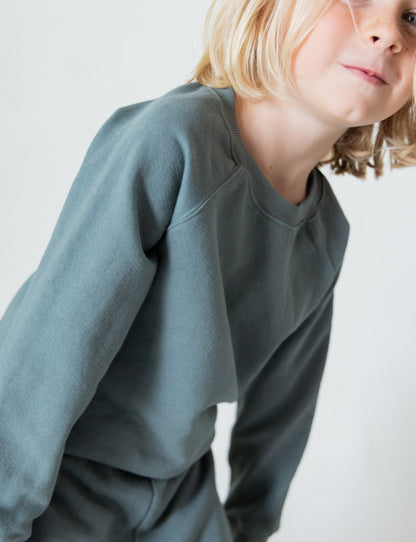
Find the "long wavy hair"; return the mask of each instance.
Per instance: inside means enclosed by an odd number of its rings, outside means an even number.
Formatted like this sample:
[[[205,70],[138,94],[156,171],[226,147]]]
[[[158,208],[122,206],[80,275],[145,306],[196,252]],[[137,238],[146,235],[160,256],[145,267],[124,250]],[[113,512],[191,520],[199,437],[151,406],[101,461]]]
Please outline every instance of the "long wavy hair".
[[[195,80],[204,85],[218,88],[231,87],[242,97],[256,100],[275,94],[281,90],[296,91],[292,68],[293,54],[308,35],[334,0],[214,0],[209,8],[204,31],[204,51],[191,80]],[[387,151],[391,168],[416,165],[416,116],[415,99],[413,96],[407,104],[389,118],[373,125],[349,128],[317,165],[328,164],[338,174],[349,173],[358,177],[365,177],[368,167],[374,168],[376,178],[383,173],[384,159]]]

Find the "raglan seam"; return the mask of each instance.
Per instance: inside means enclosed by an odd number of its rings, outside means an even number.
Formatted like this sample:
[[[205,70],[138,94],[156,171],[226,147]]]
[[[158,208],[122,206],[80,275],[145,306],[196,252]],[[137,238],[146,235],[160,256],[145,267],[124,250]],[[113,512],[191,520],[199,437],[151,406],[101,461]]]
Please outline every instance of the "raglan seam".
[[[311,239],[315,247],[324,250],[332,269],[333,273],[335,274],[337,270],[337,269],[333,260],[333,258],[328,248],[327,244],[324,245],[324,244],[317,242],[315,235],[314,234],[311,238]],[[318,234],[317,228],[315,224],[311,221],[310,225],[313,229],[316,235],[317,234]]]
[[[227,177],[216,186],[200,201],[190,209],[183,215],[169,225],[166,230],[168,232],[172,230],[197,216],[200,212],[216,193],[222,189],[228,182],[232,180],[234,176],[239,172],[239,168],[232,171]]]

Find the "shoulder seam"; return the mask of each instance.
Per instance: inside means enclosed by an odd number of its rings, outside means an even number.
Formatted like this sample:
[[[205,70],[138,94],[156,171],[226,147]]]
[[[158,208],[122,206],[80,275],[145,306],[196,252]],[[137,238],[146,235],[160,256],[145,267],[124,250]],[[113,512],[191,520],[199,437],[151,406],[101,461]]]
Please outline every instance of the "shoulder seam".
[[[243,167],[237,158],[234,150],[233,141],[231,130],[226,118],[224,111],[223,103],[219,97],[215,92],[213,88],[208,87],[210,91],[215,97],[215,98],[219,104],[219,107],[222,119],[224,123],[225,128],[226,128],[229,140],[229,145],[230,153],[234,161],[237,166]]]
[[[341,264],[335,265],[334,261],[333,256],[328,249],[328,248],[327,244],[324,245],[323,243],[317,242],[315,236],[313,239],[314,244],[321,249],[323,249],[327,255],[328,259],[330,263],[334,273],[338,272],[342,264],[342,260],[341,259]],[[314,221],[313,220],[309,222],[311,226],[314,230],[316,234],[318,234],[318,230]]]
[[[243,169],[243,167],[236,158],[232,142],[232,137],[229,125],[224,114],[223,105],[222,101],[212,88],[207,86],[206,87],[215,99],[218,105],[219,111],[228,137],[229,151],[231,157],[235,165],[235,166],[224,179],[217,184],[202,200],[169,225],[166,231],[169,231],[189,220],[199,213],[202,209],[215,193],[219,190],[236,174],[238,170]]]
[[[197,204],[192,208],[186,212],[183,216],[178,218],[175,222],[171,223],[166,230],[167,232],[181,225],[191,219],[198,214],[204,208],[206,204],[212,197],[215,193],[222,189],[224,185],[226,185],[228,181],[234,177],[234,176],[241,168],[237,167],[221,182]]]

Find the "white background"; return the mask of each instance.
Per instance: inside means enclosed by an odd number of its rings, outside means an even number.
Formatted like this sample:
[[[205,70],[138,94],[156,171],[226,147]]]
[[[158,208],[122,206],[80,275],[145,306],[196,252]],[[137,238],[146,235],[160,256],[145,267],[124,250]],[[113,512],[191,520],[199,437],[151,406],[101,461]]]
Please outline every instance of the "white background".
[[[416,268],[415,249],[416,215],[413,210],[416,193],[415,169],[387,172],[382,180],[361,181],[347,177],[328,176],[351,224],[351,234],[343,271],[337,287],[333,334],[314,425],[308,447],[292,485],[284,511],[281,530],[270,540],[284,542],[414,542],[416,535],[415,495],[416,491],[416,446],[415,427],[416,395],[415,286]],[[187,80],[198,58],[200,38],[208,0],[161,0],[155,2],[136,0],[74,0],[65,3],[54,0],[8,2],[0,0],[0,310],[2,314],[20,284],[37,267],[70,187],[94,134],[116,108],[157,96]],[[225,404],[220,410],[215,448],[219,494],[225,497],[229,474],[226,462],[228,438],[235,407]]]

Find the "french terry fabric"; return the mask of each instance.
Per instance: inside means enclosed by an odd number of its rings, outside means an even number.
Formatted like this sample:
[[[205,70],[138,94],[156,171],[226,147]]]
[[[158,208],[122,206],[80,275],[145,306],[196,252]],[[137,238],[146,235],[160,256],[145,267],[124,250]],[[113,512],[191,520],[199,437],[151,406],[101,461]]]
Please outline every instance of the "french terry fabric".
[[[157,99],[122,107],[109,118],[92,141],[38,268],[19,289],[0,322],[0,541],[22,541],[30,537],[32,521],[48,507],[64,453],[152,479],[167,479],[182,475],[209,452],[213,439],[217,403],[239,401],[230,450],[232,481],[229,496],[224,506],[235,541],[262,542],[278,528],[286,494],[307,442],[328,347],[334,288],[340,270],[348,235],[348,223],[326,179],[317,168],[309,174],[307,198],[296,207],[273,190],[246,149],[238,132],[232,88],[214,89],[191,82]]]

